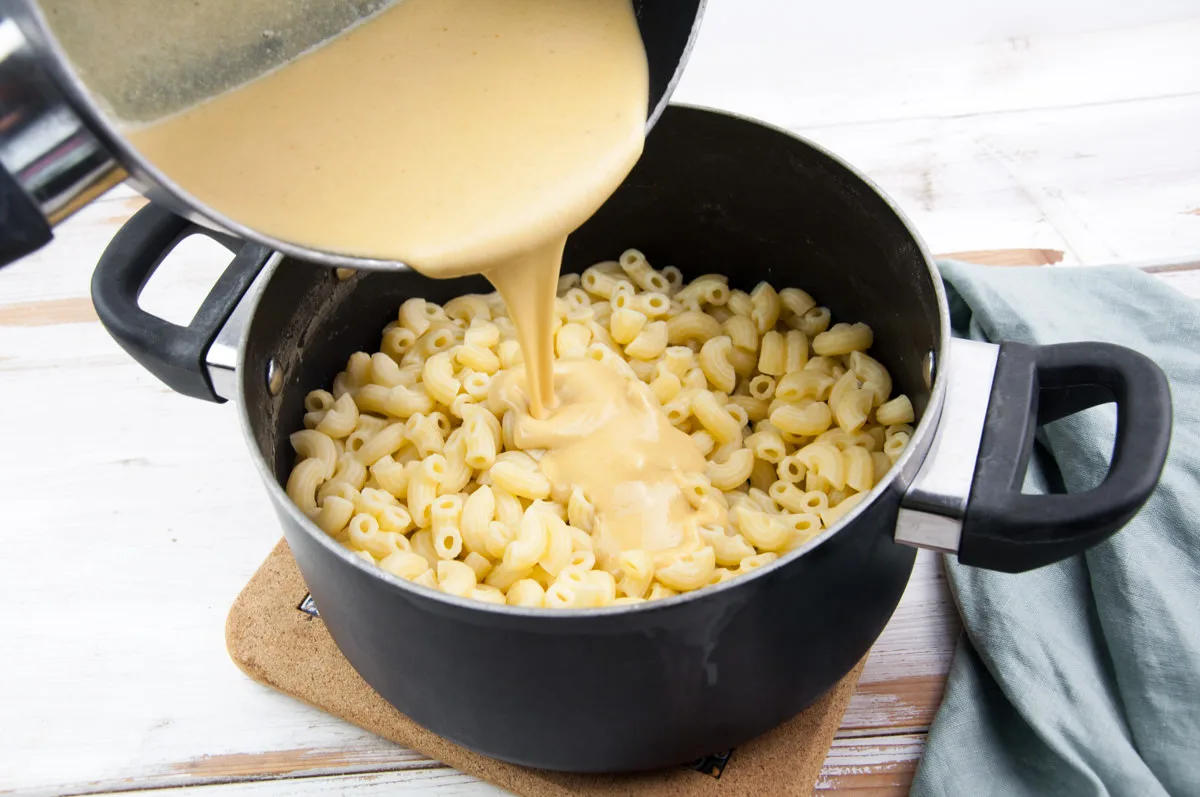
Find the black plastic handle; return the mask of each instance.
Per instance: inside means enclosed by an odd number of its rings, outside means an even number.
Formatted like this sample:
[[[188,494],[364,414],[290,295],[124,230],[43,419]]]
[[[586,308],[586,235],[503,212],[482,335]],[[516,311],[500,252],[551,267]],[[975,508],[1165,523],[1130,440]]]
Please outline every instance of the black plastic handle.
[[[1171,395],[1165,374],[1153,361],[1131,349],[1107,343],[1087,342],[1041,346],[1007,343],[1001,345],[972,488],[964,517],[958,559],[965,564],[1008,572],[1021,572],[1058,561],[1093,546],[1123,527],[1148,499],[1158,483],[1167,455],[1172,425]],[[1117,429],[1109,472],[1101,484],[1092,490],[1074,494],[1024,495],[1021,491],[1037,427],[1085,409],[1116,401]]]
[[[0,167],[0,266],[7,265],[42,247],[52,239],[52,233],[50,227],[42,212],[7,169]]]
[[[269,248],[201,227],[151,203],[134,215],[118,232],[100,257],[92,278],[92,300],[101,322],[122,348],[149,371],[174,390],[186,395],[216,402],[224,402],[211,385],[205,361],[207,350],[269,257]],[[193,234],[202,234],[224,245],[236,255],[213,287],[188,326],[178,326],[143,310],[138,304],[140,293],[157,268],[180,241]]]

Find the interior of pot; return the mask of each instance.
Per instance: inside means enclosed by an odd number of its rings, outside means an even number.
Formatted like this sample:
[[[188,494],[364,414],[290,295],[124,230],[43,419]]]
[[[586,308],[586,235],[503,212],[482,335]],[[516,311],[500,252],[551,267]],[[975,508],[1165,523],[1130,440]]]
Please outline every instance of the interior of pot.
[[[658,122],[634,171],[602,209],[568,240],[563,271],[578,271],[632,247],[642,250],[654,266],[677,265],[688,279],[707,273],[727,274],[733,287],[750,290],[760,281],[802,288],[833,312],[834,321],[863,321],[875,330],[873,353],[892,373],[896,393],[908,393],[920,417],[929,398],[924,362],[942,342],[938,295],[930,265],[920,245],[893,207],[859,176],[822,151],[790,135],[743,119],[711,111],[671,106]],[[266,286],[251,326],[242,371],[246,406],[260,451],[283,484],[294,462],[287,435],[302,428],[303,398],[309,390],[328,387],[354,351],[378,351],[382,327],[394,319],[400,302],[416,295],[439,303],[464,293],[492,290],[483,278],[436,281],[411,272],[363,272],[343,282],[323,266],[287,260]],[[265,375],[272,357],[285,371],[285,389],[271,397]]]

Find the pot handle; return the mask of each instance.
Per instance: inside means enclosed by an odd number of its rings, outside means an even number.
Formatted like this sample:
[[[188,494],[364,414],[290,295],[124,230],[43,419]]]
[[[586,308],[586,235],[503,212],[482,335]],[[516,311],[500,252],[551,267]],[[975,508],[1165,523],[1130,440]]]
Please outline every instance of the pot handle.
[[[998,346],[955,340],[951,351],[952,369],[994,362],[985,408],[981,413],[970,395],[979,396],[980,384],[964,385],[952,377],[937,439],[903,501],[897,523],[896,540],[957,553],[961,563],[1006,572],[1023,572],[1075,555],[1106,539],[1125,525],[1150,497],[1164,468],[1171,433],[1172,409],[1169,385],[1163,371],[1150,359],[1128,348],[1099,341],[1038,346],[1007,342]],[[1117,426],[1109,473],[1095,489],[1073,494],[1026,495],[1021,493],[1037,427],[1095,406],[1116,402]],[[937,474],[962,465],[962,440],[977,441],[967,499],[957,506],[946,499],[951,490],[938,491]],[[973,415],[982,421],[973,436],[968,418]]]
[[[1162,370],[1150,359],[1131,349],[1108,343],[1090,342],[1034,346],[1006,342],[1001,346],[972,489],[965,516],[959,559],[965,564],[1018,573],[1071,556],[1093,546],[1123,527],[1148,499],[1157,484],[1167,457],[1172,421],[1172,406],[1168,382]],[[1108,474],[1097,488],[1074,494],[1028,495],[1020,493],[1037,427],[1092,407],[1115,401],[1117,410],[1116,435]]]
[[[118,344],[145,368],[178,393],[219,403],[226,401],[213,388],[205,361],[208,349],[270,256],[271,249],[202,227],[151,203],[139,211],[122,226],[100,257],[91,282],[92,299],[99,319]],[[202,234],[220,243],[236,255],[208,294],[188,326],[179,326],[144,311],[138,304],[139,295],[158,267],[181,241],[192,234]]]

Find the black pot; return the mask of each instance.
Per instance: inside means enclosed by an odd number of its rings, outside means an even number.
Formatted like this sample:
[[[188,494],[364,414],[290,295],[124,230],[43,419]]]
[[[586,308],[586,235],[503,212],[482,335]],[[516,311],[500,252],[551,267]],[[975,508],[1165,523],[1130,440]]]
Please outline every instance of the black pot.
[[[656,264],[676,263],[688,276],[720,271],[745,290],[762,280],[805,288],[841,318],[869,322],[877,333],[874,352],[917,408],[920,421],[900,462],[854,511],[805,547],[745,577],[670,599],[631,607],[557,612],[488,605],[426,590],[365,563],[322,533],[293,506],[282,487],[293,461],[286,435],[301,426],[304,392],[329,383],[353,350],[373,349],[401,300],[420,295],[441,302],[466,291],[489,290],[480,279],[433,281],[410,272],[363,273],[341,282],[328,270],[245,243],[189,329],[169,328],[136,308],[137,293],[166,253],[193,227],[153,205],[138,213],[117,235],[97,266],[92,291],[101,320],[128,351],[171,384],[184,372],[214,401],[237,396],[243,428],[296,560],[333,639],[365,680],[400,711],[441,736],[486,755],[540,768],[596,772],[637,770],[675,764],[743,743],[802,711],[853,667],[876,640],[902,595],[916,554],[910,543],[952,551],[967,564],[1008,571],[1027,570],[1079,552],[1117,531],[1151,494],[1165,459],[1172,415],[1166,379],[1154,363],[1127,349],[1097,342],[1035,347],[950,341],[946,300],[929,254],[895,207],[865,179],[832,155],[792,135],[732,115],[671,106],[649,137],[643,159],[608,203],[570,239],[564,267],[575,271],[636,245]],[[1109,476],[1097,489],[1082,495],[1025,496],[1019,491],[1036,425],[1114,399],[1118,406],[1118,435]]]

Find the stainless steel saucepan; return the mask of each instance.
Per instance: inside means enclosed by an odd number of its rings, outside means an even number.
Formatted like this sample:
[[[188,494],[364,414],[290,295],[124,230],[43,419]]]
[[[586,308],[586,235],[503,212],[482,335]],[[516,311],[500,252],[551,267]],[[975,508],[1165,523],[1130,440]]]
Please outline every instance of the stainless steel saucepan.
[[[207,0],[197,3],[131,0],[0,0],[0,267],[41,247],[52,238],[52,227],[123,179],[160,205],[195,223],[260,243],[310,262],[364,269],[396,269],[400,264],[320,251],[263,235],[197,201],[132,149],[120,132],[124,124],[156,120],[255,78],[392,4],[394,0]],[[648,58],[650,82],[649,127],[655,123],[684,67],[701,20],[705,0],[633,1]]]

